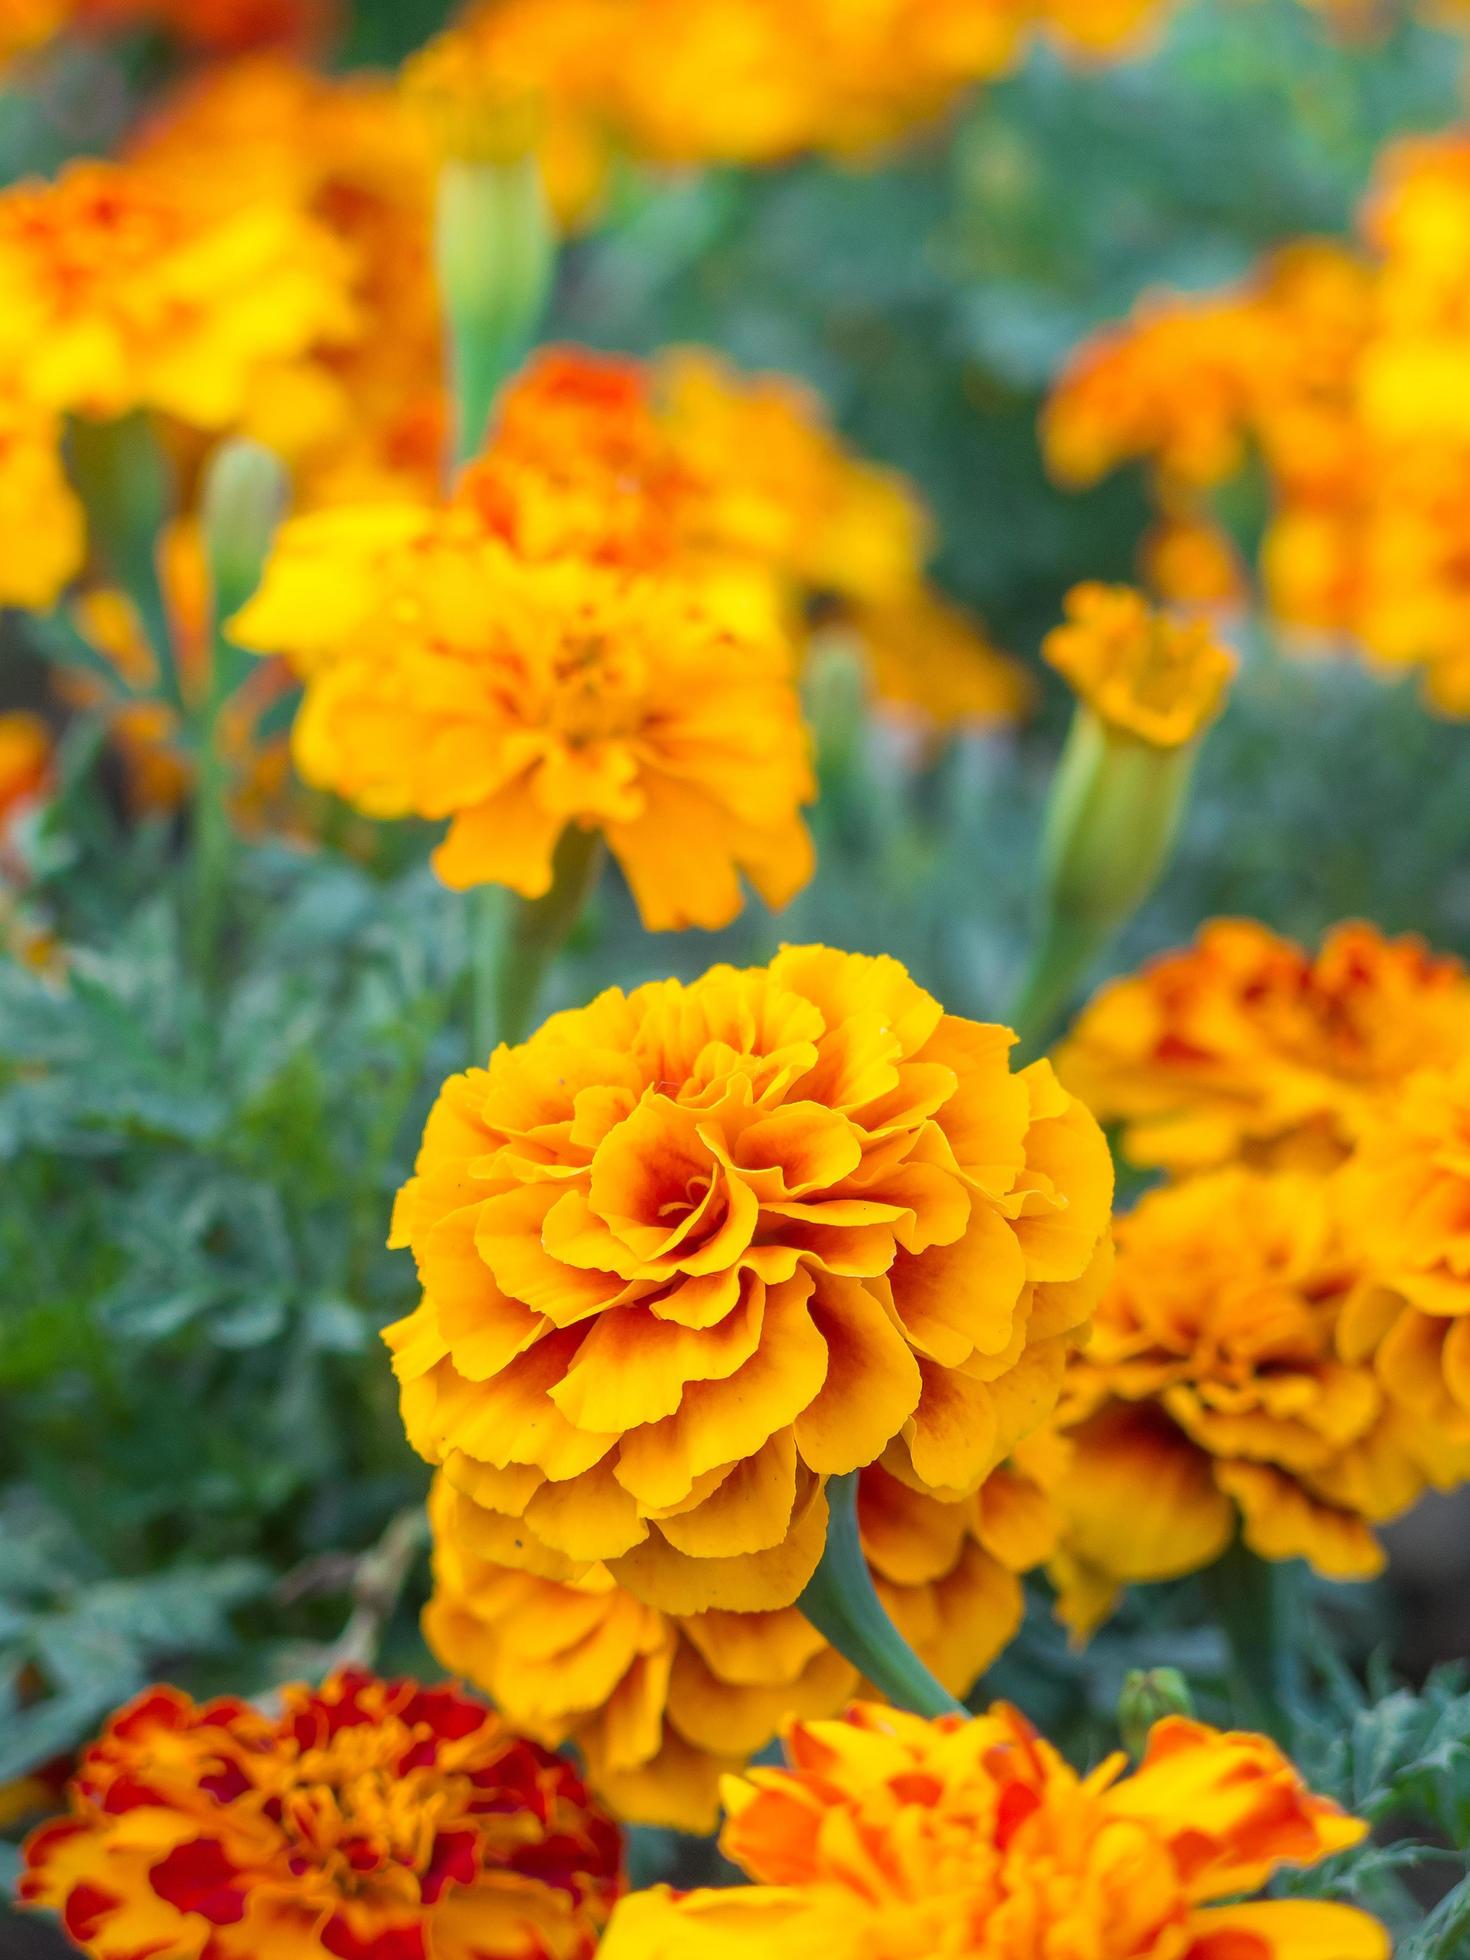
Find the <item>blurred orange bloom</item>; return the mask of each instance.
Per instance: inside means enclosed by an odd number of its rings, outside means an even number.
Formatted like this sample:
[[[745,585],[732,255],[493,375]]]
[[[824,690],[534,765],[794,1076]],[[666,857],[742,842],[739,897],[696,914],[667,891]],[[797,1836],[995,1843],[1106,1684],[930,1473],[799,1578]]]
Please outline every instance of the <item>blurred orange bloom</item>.
[[[1346,1155],[1375,1111],[1388,1107],[1415,1070],[1454,1061],[1470,1044],[1470,976],[1456,959],[1433,954],[1417,937],[1388,939],[1370,924],[1349,923],[1333,929],[1315,956],[1251,920],[1210,921],[1190,948],[1155,959],[1139,972],[1104,986],[1085,1009],[1055,1058],[1062,1078],[1105,1123],[1121,1123],[1123,1149],[1134,1163],[1182,1172],[1238,1160],[1267,1167],[1329,1168]]]
[[[1194,740],[1222,709],[1235,663],[1204,621],[1177,619],[1153,610],[1140,594],[1127,587],[1087,583],[1074,588],[1066,598],[1067,621],[1048,635],[1042,653],[1109,729],[1157,748],[1176,748]]]

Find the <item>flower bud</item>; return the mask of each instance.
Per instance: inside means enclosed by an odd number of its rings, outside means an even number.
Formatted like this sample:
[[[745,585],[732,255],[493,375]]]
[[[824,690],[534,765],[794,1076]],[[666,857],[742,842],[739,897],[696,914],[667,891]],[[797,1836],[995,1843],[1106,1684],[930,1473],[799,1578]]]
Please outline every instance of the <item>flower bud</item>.
[[[228,618],[254,594],[274,532],[284,513],[290,491],[285,467],[275,453],[249,438],[237,437],[223,441],[210,458],[202,489],[203,530],[217,620]]]
[[[1159,1667],[1147,1670],[1131,1670],[1125,1678],[1118,1705],[1118,1726],[1124,1745],[1136,1760],[1145,1753],[1149,1734],[1155,1723],[1169,1715],[1193,1716],[1193,1700],[1185,1677],[1174,1667]]]
[[[544,115],[536,93],[501,74],[471,30],[442,34],[406,66],[402,85],[439,158],[435,224],[435,265],[447,322],[455,405],[455,463],[462,462],[480,447],[499,386],[527,353],[550,291],[555,263],[555,240],[537,151]]]
[[[1041,866],[1043,913],[1037,947],[1013,1018],[1024,1040],[1043,1040],[1091,964],[1149,895],[1167,865],[1186,803],[1194,759],[1203,733],[1222,707],[1234,663],[1206,624],[1159,615],[1131,589],[1086,585],[1068,595],[1068,622],[1051,635],[1042,651],[1079,692],[1077,712],[1051,789],[1044,829]]]

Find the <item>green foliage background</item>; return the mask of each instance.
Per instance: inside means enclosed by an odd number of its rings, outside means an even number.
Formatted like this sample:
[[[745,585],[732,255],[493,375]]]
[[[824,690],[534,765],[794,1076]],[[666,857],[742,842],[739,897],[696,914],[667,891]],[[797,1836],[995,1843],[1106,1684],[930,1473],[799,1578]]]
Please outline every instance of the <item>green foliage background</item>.
[[[380,834],[371,861],[262,843],[236,854],[225,977],[206,983],[188,958],[180,829],[123,821],[96,728],[80,718],[65,731],[63,788],[35,839],[35,907],[53,923],[73,962],[64,988],[0,965],[0,1784],[74,1745],[151,1677],[247,1692],[320,1665],[349,1613],[356,1563],[426,1483],[402,1439],[378,1328],[413,1303],[408,1261],[383,1249],[391,1193],[406,1172],[432,1088],[468,1054],[462,907],[426,871],[427,835],[408,825]],[[615,225],[568,254],[553,332],[631,350],[694,338],[816,382],[850,437],[913,474],[939,514],[944,581],[1028,658],[1075,578],[1128,575],[1145,508],[1136,481],[1069,499],[1047,486],[1034,439],[1039,397],[1071,345],[1152,285],[1202,286],[1237,276],[1264,245],[1309,230],[1344,232],[1383,140],[1460,116],[1462,43],[1403,24],[1369,47],[1341,48],[1293,0],[1199,0],[1151,59],[1082,73],[1041,52],[951,128],[882,167],[625,184]],[[1261,631],[1206,759],[1175,869],[1115,954],[1119,965],[1184,938],[1210,913],[1244,911],[1307,937],[1352,914],[1470,953],[1470,735],[1351,668],[1286,665]],[[965,740],[926,760],[862,715],[849,675],[832,666],[811,687],[823,758],[819,880],[779,922],[753,911],[728,935],[649,938],[609,882],[554,979],[551,1002],[807,937],[899,955],[959,1013],[1000,1016],[1020,965],[1038,817],[1065,710],[1055,693],[1020,741]],[[1470,1697],[1451,1674],[1399,1688],[1369,1653],[1422,1665],[1392,1585],[1319,1599],[1338,1656],[1299,1713],[1303,1766],[1384,1827],[1378,1848],[1325,1878],[1390,1913],[1413,1960],[1470,1953],[1470,1903],[1462,1887],[1427,1919],[1419,1909],[1459,1878],[1470,1839]],[[1042,1597],[987,1689],[1014,1695],[1085,1757],[1114,1744],[1113,1712],[1124,1669],[1168,1660],[1186,1668],[1207,1712],[1227,1713],[1222,1643],[1187,1584],[1137,1599],[1084,1656],[1067,1653]],[[69,61],[41,95],[0,97],[0,169],[12,175],[106,143],[160,67],[161,51],[141,45]],[[361,3],[350,56],[389,60],[432,26],[422,5]],[[13,620],[0,641],[0,705],[38,696],[41,642]],[[429,1670],[414,1624],[425,1575],[416,1569],[385,1639],[388,1664]],[[644,1872],[702,1854],[640,1844]]]

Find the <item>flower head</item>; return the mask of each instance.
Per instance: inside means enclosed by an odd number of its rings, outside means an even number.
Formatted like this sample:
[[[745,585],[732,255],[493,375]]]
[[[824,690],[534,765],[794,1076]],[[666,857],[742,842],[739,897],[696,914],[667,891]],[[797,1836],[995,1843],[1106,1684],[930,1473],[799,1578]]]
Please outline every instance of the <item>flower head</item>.
[[[1057,1564],[1065,1616],[1084,1627],[1103,1615],[1119,1582],[1176,1577],[1214,1562],[1239,1528],[1247,1545],[1264,1559],[1303,1558],[1329,1577],[1369,1577],[1383,1562],[1371,1525],[1408,1508],[1426,1482],[1422,1443],[1391,1407],[1370,1367],[1340,1353],[1338,1323],[1363,1270],[1342,1215],[1342,1193],[1332,1178],[1229,1168],[1148,1194],[1117,1226],[1118,1257],[1112,1283],[1098,1306],[1091,1343],[1069,1370],[1060,1417],[1074,1454],[1057,1491],[1064,1540]]]
[[[1047,636],[1043,654],[1108,728],[1157,748],[1172,749],[1193,741],[1221,710],[1233,671],[1233,660],[1204,622],[1174,618],[1153,611],[1141,595],[1129,588],[1084,584],[1067,595],[1067,622]]]
[[[1273,1742],[1175,1717],[1157,1723],[1136,1772],[1117,1754],[1080,1778],[1014,1709],[1000,1703],[971,1720],[950,1716],[933,1721],[860,1703],[841,1721],[796,1723],[787,1741],[789,1768],[759,1770],[727,1784],[723,1849],[755,1882],[750,1888],[637,1894],[617,1908],[602,1960],[708,1960],[758,1949],[784,1960],[819,1952],[833,1960],[926,1960],[973,1955],[989,1960],[1037,1960],[1064,1951],[1105,1960],[1140,1960],[1166,1952],[1201,1960],[1238,1954],[1256,1960],[1388,1960],[1388,1935],[1376,1921],[1350,1907],[1313,1901],[1220,1902],[1258,1890],[1280,1866],[1309,1866],[1361,1840],[1367,1828],[1309,1791]]]
[[[1059,1074],[1105,1123],[1122,1123],[1124,1151],[1136,1164],[1183,1172],[1235,1160],[1274,1167],[1327,1168],[1343,1159],[1375,1111],[1388,1104],[1415,1070],[1450,1063],[1470,1044],[1470,976],[1456,959],[1433,954],[1417,937],[1388,939],[1370,924],[1348,923],[1333,929],[1315,955],[1250,920],[1221,919],[1206,924],[1193,946],[1152,961],[1137,974],[1106,985],[1086,1008],[1056,1057]]]
[[[240,418],[269,372],[323,341],[350,336],[356,326],[345,292],[345,262],[332,237],[288,207],[264,204],[224,214],[201,208],[188,185],[139,166],[85,161],[70,164],[53,183],[24,182],[0,193],[0,281],[7,298],[0,324],[0,358],[12,386],[39,404],[96,418],[114,418],[136,408],[157,409],[204,429],[219,429]]]
[[[1355,1356],[1369,1357],[1393,1402],[1404,1410],[1424,1448],[1434,1454],[1436,1481],[1449,1485],[1470,1477],[1470,1063],[1463,1060],[1410,1077],[1375,1113],[1343,1178],[1362,1247],[1367,1280],[1344,1317],[1342,1344]]]
[[[390,1331],[410,1440],[462,1493],[462,1535],[482,1557],[573,1580],[601,1561],[635,1595],[672,1613],[789,1606],[810,1579],[825,1540],[825,1481],[880,1458],[927,1490],[966,1496],[1052,1409],[1066,1349],[1106,1272],[1112,1172],[1100,1131],[1042,1063],[1013,1075],[1008,1031],[952,1018],[894,962],[811,947],[788,949],[766,967],[606,992],[588,1008],[555,1016],[529,1041],[445,1085],[395,1216],[394,1242],[413,1248],[425,1294],[421,1308]]]
[[[301,774],[375,817],[420,816],[451,821],[434,865],[454,888],[497,882],[531,898],[549,890],[556,844],[569,826],[602,833],[625,873],[649,929],[724,925],[740,910],[742,871],[772,905],[783,905],[812,875],[811,847],[799,810],[814,792],[788,651],[774,624],[702,590],[577,562],[523,563],[459,513],[327,512],[285,527],[260,592],[234,624],[243,643],[290,654],[308,683],[293,742]]]
[[[858,1675],[796,1608],[669,1615],[635,1598],[600,1564],[573,1580],[545,1577],[483,1557],[472,1549],[473,1521],[465,1529],[465,1500],[440,1472],[431,1501],[435,1588],[423,1622],[426,1636],[440,1662],[484,1691],[518,1728],[551,1746],[574,1741],[595,1792],[628,1821],[706,1832],[715,1826],[721,1775],[743,1769],[789,1719],[837,1713],[857,1689]],[[966,1691],[1014,1633],[1023,1614],[1019,1573],[1046,1559],[1057,1535],[1045,1488],[1056,1444],[1030,1439],[969,1498],[943,1500],[913,1489],[878,1464],[863,1472],[858,1506],[864,1545],[881,1599],[923,1661],[957,1694]]]
[[[423,1960],[589,1960],[621,1885],[619,1833],[591,1801],[568,1763],[509,1733],[491,1710],[451,1688],[425,1689],[347,1669],[318,1689],[287,1688],[279,1715],[228,1699],[200,1705],[170,1688],[153,1688],[117,1715],[82,1759],[71,1789],[70,1814],[36,1832],[26,1845],[21,1902],[57,1910],[75,1943],[102,1960],[147,1952],[189,1960],[299,1960]]]

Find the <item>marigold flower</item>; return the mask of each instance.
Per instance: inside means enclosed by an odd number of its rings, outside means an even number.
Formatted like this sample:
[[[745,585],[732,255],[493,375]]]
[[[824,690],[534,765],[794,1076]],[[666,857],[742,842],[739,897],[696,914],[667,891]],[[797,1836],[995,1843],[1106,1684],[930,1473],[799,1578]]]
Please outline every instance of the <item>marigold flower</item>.
[[[452,887],[498,882],[530,898],[550,889],[554,848],[569,826],[602,833],[623,869],[648,929],[724,925],[740,911],[742,871],[771,905],[782,906],[812,875],[811,845],[798,809],[814,792],[786,644],[770,622],[749,621],[715,594],[575,562],[526,565],[456,514],[364,511],[308,516],[283,529],[261,590],[233,626],[242,643],[289,654],[308,682],[293,741],[302,776],[376,817],[450,818],[451,827],[433,862]]]
[[[412,1246],[426,1295],[420,1309],[389,1331],[410,1440],[463,1494],[462,1535],[479,1556],[572,1580],[600,1561],[637,1597],[673,1613],[789,1606],[810,1579],[825,1541],[825,1481],[888,1455],[890,1468],[938,1494],[966,1496],[1051,1410],[1066,1350],[1106,1273],[1112,1169],[1099,1130],[1042,1063],[1012,1075],[1009,1031],[952,1018],[894,962],[812,947],[786,949],[770,966],[610,992],[444,1087],[394,1218],[394,1244]]]
[[[964,611],[921,587],[892,601],[853,608],[839,630],[852,638],[864,661],[875,698],[898,719],[913,719],[936,728],[1005,728],[1025,720],[1036,698],[1033,680],[1025,667],[994,646],[978,622]]]
[[[1367,1828],[1309,1790],[1273,1741],[1173,1717],[1155,1724],[1142,1762],[1132,1774],[1121,1752],[1081,1778],[1015,1709],[1001,1703],[975,1718],[932,1720],[860,1703],[841,1721],[794,1724],[787,1740],[788,1768],[756,1770],[727,1784],[723,1850],[755,1881],[751,1887],[676,1895],[661,1887],[620,1904],[602,1950],[602,1960],[714,1960],[760,1948],[782,1960],[818,1951],[834,1960],[918,1960],[919,1956],[975,1954],[990,1960],[1036,1960],[1062,1950],[1123,1960],[1176,1952],[1185,1960],[1316,1960],[1388,1960],[1386,1929],[1353,1907],[1307,1900],[1235,1902],[1284,1866],[1309,1866],[1362,1840]]]
[[[552,1747],[573,1740],[597,1793],[628,1821],[706,1832],[717,1822],[720,1777],[743,1768],[790,1717],[833,1715],[858,1688],[857,1671],[830,1647],[798,1609],[670,1615],[636,1599],[599,1564],[574,1581],[546,1578],[477,1555],[460,1523],[465,1500],[440,1472],[432,1497],[435,1591],[424,1617],[425,1635],[440,1662],[485,1692],[516,1726]],[[858,1515],[879,1595],[911,1645],[952,1691],[964,1694],[1017,1630],[1024,1610],[1018,1574],[1044,1561],[1055,1546],[1055,1520],[1044,1489],[1061,1460],[1055,1440],[1031,1438],[969,1498],[946,1502],[910,1488],[878,1464],[863,1472]]]
[[[1370,1357],[1386,1389],[1436,1456],[1436,1481],[1449,1485],[1470,1477],[1470,1064],[1459,1058],[1445,1068],[1413,1075],[1380,1103],[1344,1176],[1369,1279],[1344,1314],[1342,1345],[1352,1355]]]
[[[589,1798],[569,1763],[508,1732],[497,1715],[461,1692],[343,1670],[318,1689],[286,1688],[279,1715],[231,1699],[198,1704],[167,1686],[151,1689],[115,1716],[80,1761],[68,1816],[37,1831],[26,1845],[21,1903],[57,1910],[73,1941],[100,1960],[164,1952],[181,1960],[308,1960],[317,1955],[360,1960],[588,1960],[622,1884],[619,1833]]]
[[[1159,748],[1176,748],[1194,740],[1221,710],[1235,664],[1206,623],[1155,613],[1141,595],[1129,588],[1088,583],[1074,588],[1066,598],[1067,623],[1049,634],[1042,653],[1109,728]]]
[[[1104,987],[1086,1008],[1055,1058],[1062,1078],[1105,1123],[1121,1123],[1123,1148],[1133,1163],[1183,1172],[1239,1160],[1265,1167],[1330,1168],[1347,1154],[1375,1110],[1387,1104],[1416,1070],[1450,1063],[1470,1045],[1470,977],[1457,959],[1435,954],[1416,936],[1388,939],[1370,924],[1346,923],[1330,932],[1315,955],[1251,920],[1220,919],[1205,925],[1194,944]]]
[[[186,188],[155,173],[120,164],[85,161],[72,164],[52,183],[26,182],[0,192],[0,280],[8,297],[0,327],[0,358],[17,389],[45,406],[108,419],[140,407],[161,410],[200,428],[219,429],[241,416],[259,379],[321,340],[350,336],[355,324],[344,291],[344,261],[331,237],[289,208],[261,205],[221,217],[201,210]]]
[[[1334,1181],[1318,1176],[1226,1169],[1151,1193],[1117,1225],[1118,1258],[1113,1280],[1098,1307],[1089,1349],[1069,1369],[1059,1420],[1074,1452],[1056,1493],[1064,1540],[1056,1565],[1064,1617],[1085,1630],[1106,1611],[1118,1583],[1178,1577],[1214,1562],[1239,1528],[1247,1545],[1264,1559],[1305,1558],[1316,1570],[1337,1578],[1371,1576],[1383,1563],[1371,1526],[1405,1510],[1424,1488],[1424,1445],[1389,1405],[1369,1365],[1344,1358],[1338,1338],[1340,1316],[1363,1272]]]

